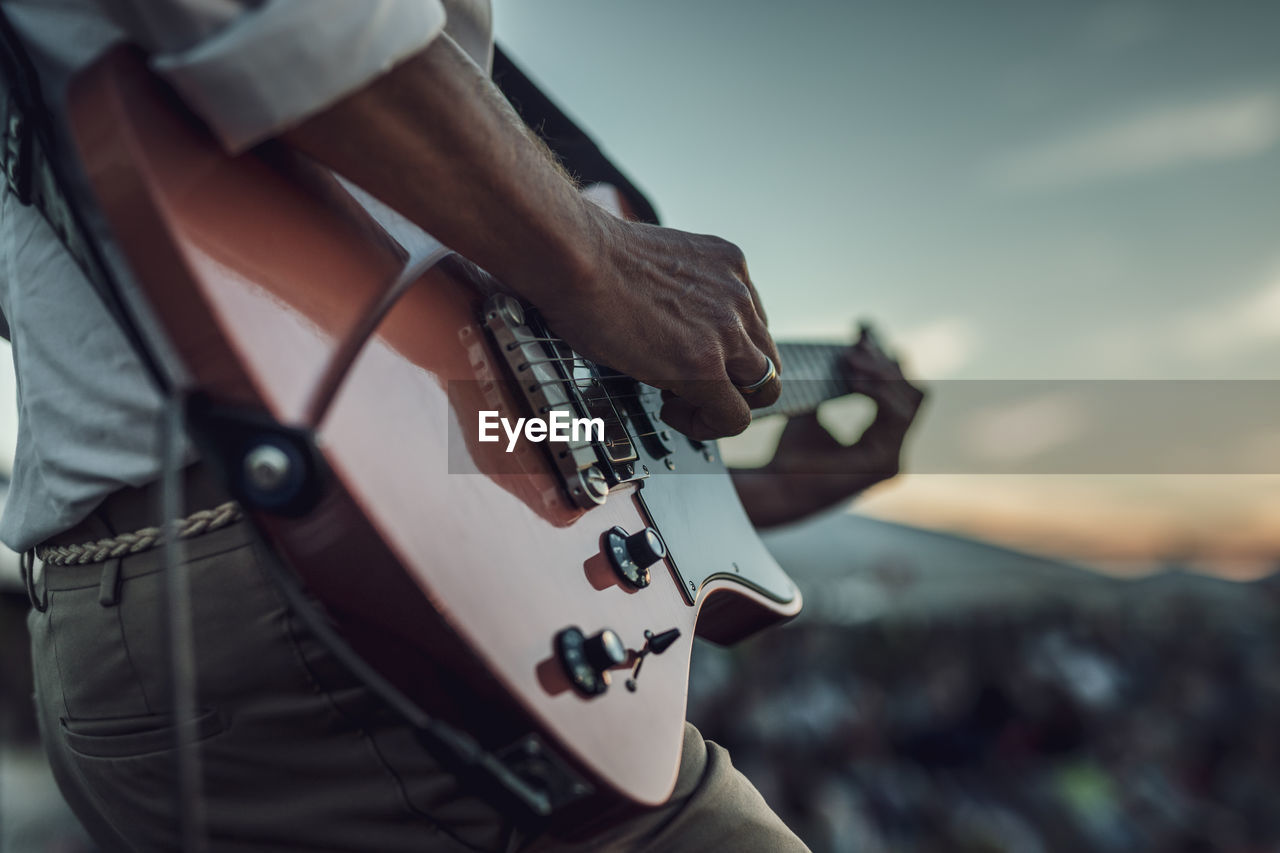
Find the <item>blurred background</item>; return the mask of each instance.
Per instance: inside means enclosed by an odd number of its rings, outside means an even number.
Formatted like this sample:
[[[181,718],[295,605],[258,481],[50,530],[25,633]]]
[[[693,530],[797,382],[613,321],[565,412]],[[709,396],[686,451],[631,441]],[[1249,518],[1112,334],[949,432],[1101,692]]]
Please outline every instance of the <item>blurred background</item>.
[[[906,473],[841,511],[767,538],[809,600],[801,620],[733,650],[696,648],[689,713],[709,736],[731,747],[737,762],[815,851],[1280,851],[1280,624],[1280,383],[1280,5],[1262,0],[875,2],[612,2],[495,0],[498,39],[652,198],[668,226],[721,235],[742,245],[779,340],[849,340],[856,319],[870,319],[932,393],[906,453]],[[21,693],[24,597],[6,594],[0,625],[0,850],[84,849],[39,767]],[[781,425],[764,421],[725,449],[742,466],[765,459]],[[851,441],[868,414],[858,401],[836,401],[822,415],[835,432]],[[12,448],[11,411],[0,416],[0,445]],[[0,399],[14,398],[5,358]]]

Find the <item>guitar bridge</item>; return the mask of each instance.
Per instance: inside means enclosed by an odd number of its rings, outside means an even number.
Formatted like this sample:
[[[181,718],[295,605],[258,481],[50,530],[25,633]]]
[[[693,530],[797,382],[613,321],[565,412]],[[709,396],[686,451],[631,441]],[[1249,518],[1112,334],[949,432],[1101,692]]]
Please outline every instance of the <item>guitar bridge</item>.
[[[516,298],[502,293],[488,298],[483,307],[483,324],[533,416],[549,420],[553,413],[563,413],[569,420],[598,418],[604,425],[602,438],[548,440],[542,443],[572,502],[580,508],[590,508],[603,503],[612,487],[636,479],[638,454],[626,422],[616,373],[607,378],[601,368],[576,353],[563,341],[551,334],[534,311],[528,311]],[[624,378],[631,386],[639,384]]]

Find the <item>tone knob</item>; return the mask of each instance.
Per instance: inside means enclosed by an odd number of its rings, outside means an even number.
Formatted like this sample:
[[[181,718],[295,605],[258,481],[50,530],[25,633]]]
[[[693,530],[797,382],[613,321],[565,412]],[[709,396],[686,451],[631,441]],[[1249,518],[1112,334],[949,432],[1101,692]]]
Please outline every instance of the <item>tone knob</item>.
[[[620,577],[629,585],[636,588],[647,587],[651,581],[649,567],[665,558],[667,554],[666,546],[656,529],[647,527],[636,533],[628,535],[622,527],[615,527],[604,534],[604,549],[610,562]]]
[[[571,626],[560,631],[555,637],[554,644],[559,662],[574,688],[585,697],[598,696],[606,691],[610,682],[608,670],[627,662],[629,652],[619,636],[611,629],[604,629],[590,636],[585,635],[577,626]]]
[[[655,528],[647,527],[642,530],[626,537],[624,541],[626,549],[629,555],[639,568],[647,568],[668,556],[665,544]]]
[[[626,662],[628,653],[625,645],[619,636],[612,629],[604,629],[585,639],[583,648],[587,661],[598,673],[602,673],[614,667],[619,666]]]

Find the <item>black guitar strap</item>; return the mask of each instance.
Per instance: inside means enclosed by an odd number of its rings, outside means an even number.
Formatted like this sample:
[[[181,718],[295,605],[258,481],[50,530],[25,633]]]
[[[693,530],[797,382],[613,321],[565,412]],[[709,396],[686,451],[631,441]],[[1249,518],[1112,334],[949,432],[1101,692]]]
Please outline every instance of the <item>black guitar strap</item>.
[[[582,184],[607,183],[617,188],[626,198],[640,220],[652,224],[659,224],[659,217],[651,201],[601,150],[597,144],[498,47],[495,51],[492,76],[494,82],[524,121],[556,155],[564,168]]]

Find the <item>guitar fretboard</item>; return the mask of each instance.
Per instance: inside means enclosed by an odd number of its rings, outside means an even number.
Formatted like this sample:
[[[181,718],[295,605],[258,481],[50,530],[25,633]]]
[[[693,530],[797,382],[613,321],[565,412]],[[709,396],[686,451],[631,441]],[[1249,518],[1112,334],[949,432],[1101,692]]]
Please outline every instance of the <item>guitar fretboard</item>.
[[[839,358],[847,345],[835,343],[783,343],[778,346],[783,365],[781,397],[774,405],[753,411],[753,419],[772,414],[797,415],[813,411],[824,401],[849,394],[850,389],[839,366]]]

